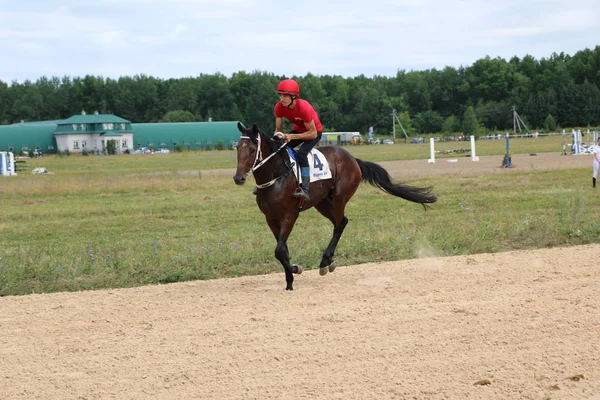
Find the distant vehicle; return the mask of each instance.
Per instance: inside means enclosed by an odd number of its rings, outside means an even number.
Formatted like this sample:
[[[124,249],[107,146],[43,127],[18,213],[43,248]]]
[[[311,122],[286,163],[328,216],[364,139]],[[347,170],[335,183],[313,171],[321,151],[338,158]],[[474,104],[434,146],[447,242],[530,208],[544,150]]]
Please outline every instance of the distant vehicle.
[[[446,136],[446,141],[455,141],[455,137],[453,136],[448,136],[447,138]]]
[[[434,142],[438,142],[441,140],[439,139],[441,138],[437,137],[432,138],[434,139]]]
[[[351,144],[362,143],[362,135],[358,132],[323,132],[320,140],[320,144],[331,144],[344,145]]]
[[[394,141],[390,139],[384,139],[382,142],[382,144],[394,144]]]
[[[152,153],[151,150],[145,147],[142,147],[137,149],[134,151],[130,153],[132,154],[150,154]]]
[[[170,152],[170,150],[165,148],[161,148],[161,149],[155,151],[153,154],[169,154]]]
[[[422,143],[424,142],[423,138],[412,138],[410,141],[410,143]]]

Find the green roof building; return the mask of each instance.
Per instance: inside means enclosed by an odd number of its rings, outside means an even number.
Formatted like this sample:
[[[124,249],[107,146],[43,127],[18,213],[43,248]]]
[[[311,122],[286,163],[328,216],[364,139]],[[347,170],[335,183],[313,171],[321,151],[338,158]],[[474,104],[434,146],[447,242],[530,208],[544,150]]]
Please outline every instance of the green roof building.
[[[228,147],[239,139],[240,134],[237,128],[238,121],[216,122],[162,123],[148,123],[134,124],[127,120],[112,114],[84,114],[73,116],[65,120],[26,122],[10,125],[0,126],[0,151],[10,151],[21,153],[36,149],[44,153],[53,153],[59,151],[68,151],[76,153],[85,151],[94,152],[102,152],[106,147],[108,140],[114,140],[119,153],[141,147],[156,149],[166,148],[173,149],[177,144],[183,148],[197,149],[217,146],[220,142],[224,147]]]
[[[214,147],[220,142],[224,147],[228,147],[239,139],[240,133],[237,127],[237,121],[232,122],[198,122],[176,123],[152,123],[132,124],[135,134],[135,143],[136,147],[161,148],[172,148],[176,145],[180,145],[183,148],[199,148]]]
[[[57,147],[60,151],[83,152],[83,151],[102,152],[106,147],[108,141],[112,140],[115,142],[117,153],[133,149],[133,133],[131,122],[111,114],[93,114],[89,115],[83,114],[81,115],[75,115],[58,123],[53,133],[56,139]]]
[[[31,150],[38,149],[45,153],[51,153],[56,152],[57,144],[53,132],[56,128],[56,124],[51,124],[35,123],[31,124],[23,123],[24,124],[0,125],[0,151],[9,151],[18,154]]]

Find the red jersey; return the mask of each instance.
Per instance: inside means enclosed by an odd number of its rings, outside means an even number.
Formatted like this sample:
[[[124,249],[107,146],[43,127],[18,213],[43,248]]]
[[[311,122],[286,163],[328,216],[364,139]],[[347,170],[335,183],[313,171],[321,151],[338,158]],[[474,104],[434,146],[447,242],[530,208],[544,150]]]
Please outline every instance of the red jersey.
[[[317,132],[322,132],[322,125],[316,112],[309,102],[303,99],[297,98],[293,109],[283,106],[281,102],[277,102],[274,109],[274,114],[276,118],[285,118],[294,124],[292,130],[301,133],[308,131],[304,123],[307,122],[314,121]]]

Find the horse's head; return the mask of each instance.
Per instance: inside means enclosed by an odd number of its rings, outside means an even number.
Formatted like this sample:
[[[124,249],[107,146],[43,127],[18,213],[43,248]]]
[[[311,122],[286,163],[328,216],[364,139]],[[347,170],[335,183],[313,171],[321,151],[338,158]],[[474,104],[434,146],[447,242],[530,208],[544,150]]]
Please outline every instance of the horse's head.
[[[249,128],[244,127],[241,123],[238,122],[238,129],[242,134],[238,143],[237,150],[237,168],[234,180],[237,185],[243,185],[250,170],[255,171],[255,178],[257,170],[267,162],[286,145],[281,139],[270,136],[260,131],[256,124]],[[261,174],[277,172],[277,164],[272,164],[272,160],[268,167],[260,171]],[[286,165],[279,159],[283,167]]]
[[[241,136],[237,146],[237,168],[235,176],[233,178],[237,185],[242,185],[246,182],[246,177],[256,162],[257,156],[257,152],[259,149],[260,132],[255,124],[250,128],[245,128],[242,124],[238,122],[237,126],[242,135]]]

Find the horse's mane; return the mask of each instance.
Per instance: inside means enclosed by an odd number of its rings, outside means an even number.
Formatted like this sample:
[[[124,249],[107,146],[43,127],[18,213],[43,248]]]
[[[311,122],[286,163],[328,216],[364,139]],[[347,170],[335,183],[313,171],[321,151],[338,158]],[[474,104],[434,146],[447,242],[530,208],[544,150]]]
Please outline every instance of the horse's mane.
[[[280,139],[268,134],[257,127],[258,133],[261,137],[262,140],[266,143],[270,150],[271,154],[277,152],[283,144],[283,141]],[[288,152],[283,149],[278,153],[282,158],[284,163],[289,167],[291,161]]]
[[[272,135],[270,135],[265,132],[262,129],[258,128],[258,132],[261,136],[263,141],[267,144],[271,152],[271,153],[276,152],[283,143],[280,139],[276,138]]]

